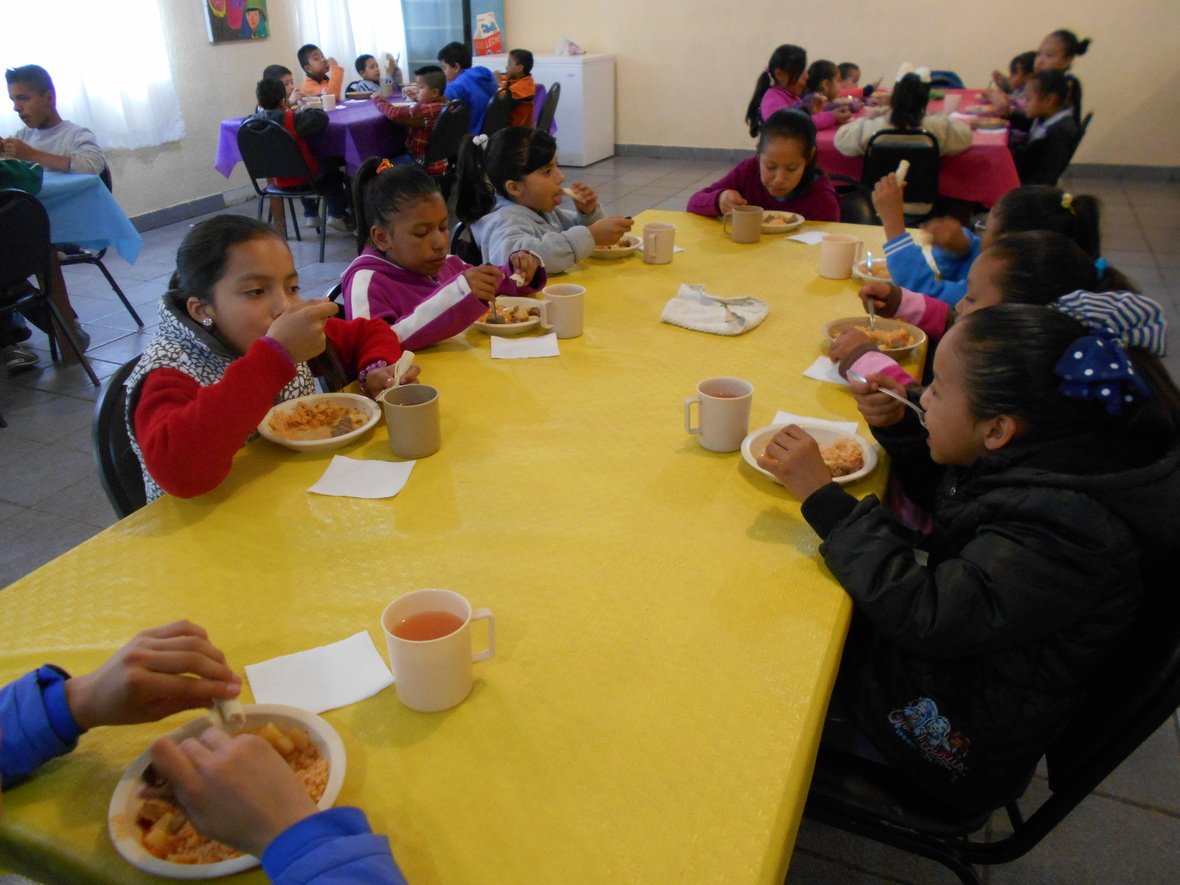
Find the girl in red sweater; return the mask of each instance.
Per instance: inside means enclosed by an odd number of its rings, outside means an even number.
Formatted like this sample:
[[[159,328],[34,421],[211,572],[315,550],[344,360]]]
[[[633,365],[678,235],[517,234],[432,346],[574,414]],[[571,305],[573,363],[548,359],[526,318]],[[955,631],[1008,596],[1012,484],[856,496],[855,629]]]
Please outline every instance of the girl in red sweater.
[[[403,351],[397,337],[383,320],[336,320],[337,305],[325,300],[301,301],[297,274],[289,248],[267,224],[246,217],[223,214],[193,227],[180,246],[170,291],[161,298],[159,328],[127,383],[127,421],[132,444],[142,466],[148,501],[166,493],[189,498],[209,492],[227,477],[235,452],[254,435],[256,427],[275,403],[316,392],[310,360],[345,380],[356,377],[371,396],[392,383],[392,367]],[[402,378],[409,382],[417,377],[416,366]]]

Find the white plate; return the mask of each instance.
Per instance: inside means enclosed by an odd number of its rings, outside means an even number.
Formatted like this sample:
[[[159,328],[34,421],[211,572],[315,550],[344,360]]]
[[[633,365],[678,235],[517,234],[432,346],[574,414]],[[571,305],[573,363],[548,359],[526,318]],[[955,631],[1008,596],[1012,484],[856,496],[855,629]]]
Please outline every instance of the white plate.
[[[357,439],[377,424],[382,414],[381,407],[368,397],[346,393],[330,393],[328,394],[314,394],[282,402],[273,407],[258,426],[258,433],[269,441],[297,451],[308,451],[325,452],[341,448]],[[337,402],[360,410],[366,414],[366,421],[361,427],[342,435],[320,440],[292,440],[277,435],[269,428],[269,422],[272,416],[293,408],[296,403],[304,402],[309,403],[319,401]]]
[[[803,225],[805,221],[804,217],[796,213],[774,210],[763,210],[763,216],[762,233],[769,234],[785,233],[796,230]],[[787,220],[785,224],[773,224],[766,221],[767,215]]]
[[[177,864],[157,858],[144,849],[140,840],[140,829],[134,820],[141,801],[137,795],[143,773],[150,761],[150,750],[144,752],[128,766],[115,788],[108,811],[108,827],[112,841],[121,856],[136,868],[152,874],[175,879],[210,879],[232,874],[258,865],[259,860],[250,854],[210,864]],[[305,710],[284,705],[255,704],[244,705],[247,727],[260,727],[271,721],[285,730],[295,725],[305,729],[315,745],[328,762],[329,772],[325,792],[317,804],[321,810],[332,807],[342,788],[346,769],[346,755],[340,736],[326,720]],[[202,716],[175,729],[167,735],[177,742],[200,733],[211,723],[207,716]]]
[[[867,263],[864,259],[856,263],[853,267],[853,277],[865,282],[873,281],[893,283],[891,276],[887,273],[883,276],[868,273],[866,267]],[[878,267],[887,269],[887,264],[885,260],[874,258],[874,268]]]
[[[744,460],[755,469],[778,483],[777,477],[757,464],[757,459],[764,451],[772,437],[787,424],[776,424],[751,431],[743,441],[741,449]],[[859,435],[852,435],[862,449],[864,465],[860,470],[842,477],[833,477],[834,481],[842,485],[854,482],[868,475],[875,469],[878,459],[875,448]],[[801,421],[796,423],[817,441],[821,448],[832,444],[848,435],[830,428]]]
[[[538,314],[523,322],[493,324],[482,321],[475,321],[474,327],[489,335],[503,337],[510,337],[517,336],[541,326],[545,315],[545,304],[536,298],[523,296],[497,296],[496,300],[499,305],[507,307],[525,307],[529,309],[538,311]]]
[[[909,333],[911,343],[901,347],[889,348],[879,346],[880,351],[896,359],[901,359],[915,352],[927,339],[926,333],[915,325],[893,318],[878,317],[876,321],[878,328],[884,330],[903,328]],[[835,319],[825,323],[821,330],[821,352],[828,353],[832,340],[831,330],[838,327],[860,327],[867,330],[869,321],[867,315]]]
[[[635,254],[642,242],[641,238],[633,234],[627,233],[622,235],[616,247],[595,247],[591,257],[608,260],[614,260],[624,258]]]

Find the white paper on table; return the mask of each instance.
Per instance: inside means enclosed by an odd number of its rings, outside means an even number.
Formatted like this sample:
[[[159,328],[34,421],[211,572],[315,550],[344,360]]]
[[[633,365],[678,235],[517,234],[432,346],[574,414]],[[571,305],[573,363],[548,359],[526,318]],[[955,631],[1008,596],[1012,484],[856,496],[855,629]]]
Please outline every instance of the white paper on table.
[[[812,230],[803,232],[790,236],[786,237],[786,240],[800,242],[809,245],[817,245],[828,235],[826,232],[818,230]]]
[[[683,252],[684,250],[682,247],[673,245],[673,253]],[[642,252],[644,251],[642,241],[636,245],[637,251]]]
[[[370,697],[393,683],[393,677],[367,631],[361,631],[346,639],[327,645],[247,665],[245,669],[255,701],[259,703],[287,704],[317,713],[351,704]]]
[[[319,481],[309,488],[309,492],[322,495],[371,499],[388,498],[396,495],[404,488],[416,461],[392,462],[373,460],[361,460],[335,455]]]
[[[556,333],[550,333],[542,336],[512,338],[493,336],[491,340],[491,357],[497,359],[518,359],[544,357],[555,357],[560,355]]]
[[[803,422],[812,425],[824,427],[850,436],[856,434],[858,427],[857,422],[851,422],[835,421],[800,415],[780,410],[776,412],[772,424],[786,424]]]
[[[848,386],[848,381],[839,375],[837,364],[826,356],[820,356],[803,372],[804,376],[820,381],[829,382]]]

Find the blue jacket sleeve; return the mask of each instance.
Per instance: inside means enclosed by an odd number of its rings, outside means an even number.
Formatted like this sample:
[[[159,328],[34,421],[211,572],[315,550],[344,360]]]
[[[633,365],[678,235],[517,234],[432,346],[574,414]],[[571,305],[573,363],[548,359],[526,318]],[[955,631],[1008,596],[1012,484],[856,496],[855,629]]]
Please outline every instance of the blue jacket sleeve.
[[[932,248],[932,254],[943,280],[965,281],[969,270],[971,266],[980,253],[980,238],[964,226],[963,231],[967,238],[969,243],[968,251],[962,255],[955,254],[936,246]]]
[[[321,812],[297,823],[275,838],[263,853],[261,864],[273,885],[405,885],[405,879],[396,864],[386,837],[373,834],[363,813],[357,808],[339,807]]]
[[[953,306],[966,294],[966,281],[937,279],[926,260],[922,250],[907,231],[900,236],[886,242],[884,247],[889,273],[896,285],[936,298]]]
[[[56,667],[46,665],[0,689],[0,783],[6,787],[48,761],[73,749],[81,732],[68,709],[65,693],[65,684],[68,674]]]

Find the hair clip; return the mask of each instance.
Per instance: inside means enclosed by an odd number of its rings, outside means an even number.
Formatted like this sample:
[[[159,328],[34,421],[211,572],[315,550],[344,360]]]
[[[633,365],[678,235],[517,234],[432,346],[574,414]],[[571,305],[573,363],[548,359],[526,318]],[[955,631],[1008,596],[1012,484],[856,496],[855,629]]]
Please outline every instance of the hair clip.
[[[486,134],[481,133],[473,137],[472,140],[473,145],[474,145],[482,150],[486,148],[489,138]]]
[[[1134,292],[1107,292],[1097,293],[1077,291],[1059,297],[1049,304],[1053,308],[1071,317],[1093,332],[1115,338],[1124,346],[1143,347],[1162,359],[1166,352],[1167,320],[1162,306],[1153,299]]]
[[[1070,193],[1066,192],[1062,196],[1060,205],[1063,208],[1073,213],[1073,197]]]
[[[1071,343],[1054,368],[1054,372],[1062,380],[1058,391],[1066,397],[1077,400],[1096,400],[1102,403],[1108,415],[1120,415],[1125,404],[1133,403],[1137,398],[1150,396],[1150,389],[1142,377],[1137,374],[1120,341],[1110,331],[1105,329],[1077,339]]]
[[[1097,274],[1100,277],[1105,274],[1109,266],[1108,261],[1103,257],[1101,256],[1095,260],[1094,265]]]
[[[384,157],[378,165],[375,172],[378,175],[387,170],[394,168],[396,166],[388,159]]]

